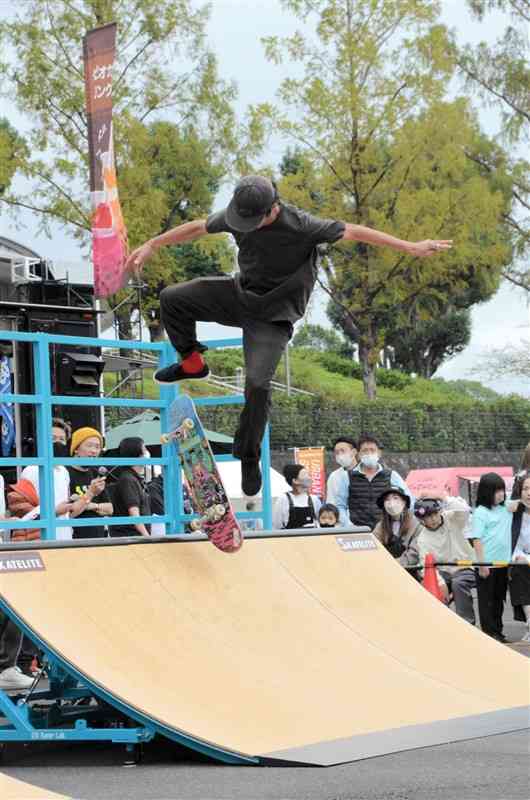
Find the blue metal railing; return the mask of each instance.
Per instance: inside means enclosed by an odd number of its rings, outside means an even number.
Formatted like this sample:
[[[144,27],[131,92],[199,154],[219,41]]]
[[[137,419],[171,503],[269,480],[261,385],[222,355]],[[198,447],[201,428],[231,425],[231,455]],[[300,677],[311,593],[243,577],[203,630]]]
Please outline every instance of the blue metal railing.
[[[160,399],[136,399],[53,395],[51,391],[50,362],[50,344],[59,344],[73,346],[146,350],[158,353],[160,366],[166,366],[177,360],[176,352],[169,342],[140,342],[22,332],[0,331],[0,340],[23,342],[32,345],[35,388],[34,394],[0,394],[0,402],[31,404],[35,406],[37,443],[37,456],[32,458],[0,458],[0,467],[38,465],[39,483],[40,518],[33,520],[1,520],[0,529],[42,528],[42,539],[56,539],[56,528],[89,526],[95,524],[93,519],[57,519],[55,515],[53,467],[67,464],[113,466],[133,464],[159,465],[163,468],[165,515],[134,517],[134,523],[165,523],[168,534],[183,533],[185,523],[197,515],[185,515],[181,468],[171,455],[171,444],[162,444],[162,457],[129,460],[121,458],[54,458],[51,433],[53,405],[91,407],[98,406],[160,409],[162,431],[167,431],[169,406],[179,393],[179,387],[160,386]],[[262,511],[237,513],[239,519],[262,519],[264,530],[272,529],[270,470],[270,441],[268,426],[263,439],[261,461],[263,474]],[[197,406],[236,404],[244,403],[243,395],[196,398]],[[207,341],[209,349],[241,345],[240,337]],[[132,517],[98,517],[97,525],[131,524]],[[233,460],[232,455],[217,456],[217,461]]]

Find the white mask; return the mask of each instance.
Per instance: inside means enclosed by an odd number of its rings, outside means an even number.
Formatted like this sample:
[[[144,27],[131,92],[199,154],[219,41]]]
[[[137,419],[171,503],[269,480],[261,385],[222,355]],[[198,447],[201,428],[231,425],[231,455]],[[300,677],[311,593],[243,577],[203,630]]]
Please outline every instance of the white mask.
[[[369,469],[373,469],[377,467],[379,462],[378,456],[374,454],[365,454],[361,456],[361,461],[362,465]]]
[[[405,502],[402,500],[394,499],[390,499],[384,502],[384,507],[387,512],[390,516],[396,517],[403,513],[405,506]]]
[[[339,453],[335,458],[337,464],[342,467],[348,469],[353,466],[355,460],[352,453]]]

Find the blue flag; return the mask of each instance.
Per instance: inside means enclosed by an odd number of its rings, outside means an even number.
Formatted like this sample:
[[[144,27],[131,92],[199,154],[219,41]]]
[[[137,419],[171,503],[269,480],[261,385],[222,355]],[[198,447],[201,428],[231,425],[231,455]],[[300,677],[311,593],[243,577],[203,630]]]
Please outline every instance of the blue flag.
[[[13,403],[2,403],[1,400],[3,394],[11,393],[11,377],[8,358],[3,354],[0,358],[0,411],[1,433],[0,440],[1,444],[0,449],[3,457],[8,457],[12,449],[15,439],[15,429]]]

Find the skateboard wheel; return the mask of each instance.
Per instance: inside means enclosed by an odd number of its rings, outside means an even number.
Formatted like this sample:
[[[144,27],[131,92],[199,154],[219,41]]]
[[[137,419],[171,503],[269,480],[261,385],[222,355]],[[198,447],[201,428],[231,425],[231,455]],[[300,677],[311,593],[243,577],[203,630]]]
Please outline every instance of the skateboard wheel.
[[[226,511],[225,507],[221,504],[217,504],[213,509],[217,516],[218,514],[220,519],[224,515]]]
[[[194,423],[192,419],[190,418],[185,418],[182,424],[183,429],[192,430],[194,427]]]
[[[170,435],[168,434],[162,434],[160,440],[162,444],[166,444],[170,442]]]

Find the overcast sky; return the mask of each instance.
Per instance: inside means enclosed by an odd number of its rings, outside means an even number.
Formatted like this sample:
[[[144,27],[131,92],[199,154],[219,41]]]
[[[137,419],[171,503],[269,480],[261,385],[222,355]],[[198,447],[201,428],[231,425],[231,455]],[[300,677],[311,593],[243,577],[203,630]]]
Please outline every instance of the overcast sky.
[[[276,67],[265,60],[259,37],[267,35],[287,35],[300,27],[300,23],[282,10],[279,0],[215,0],[212,4],[212,13],[208,29],[210,41],[218,57],[220,71],[223,77],[236,80],[239,87],[238,110],[242,113],[249,104],[273,100],[281,80],[289,74],[287,66]],[[469,377],[476,379],[470,372],[480,351],[530,337],[529,314],[525,293],[505,285],[491,302],[473,309],[473,338],[466,351],[445,364],[438,374],[449,379]],[[20,241],[52,260],[69,263],[71,279],[87,279],[89,268],[76,243],[56,227],[52,240],[36,234],[35,219],[28,213],[23,217],[24,229],[17,230],[7,216],[0,217],[0,234]],[[461,41],[475,42],[492,39],[506,25],[507,17],[499,12],[489,15],[487,26],[471,19],[464,7],[464,0],[442,0],[442,20],[456,30]],[[530,396],[530,382],[501,380],[487,382],[499,391],[517,391]],[[499,117],[490,109],[480,109],[480,118],[484,130],[492,136],[499,133]],[[285,141],[273,140],[264,158],[264,163],[277,165],[285,149]],[[324,303],[317,293],[311,305],[309,321],[328,325],[324,312]],[[32,122],[12,110],[3,108],[1,113],[7,115],[16,128],[24,128]],[[224,206],[229,195],[229,188],[225,187],[216,200],[216,207]],[[5,17],[13,5],[0,0],[0,14]],[[205,325],[201,335],[215,335],[218,329]]]

